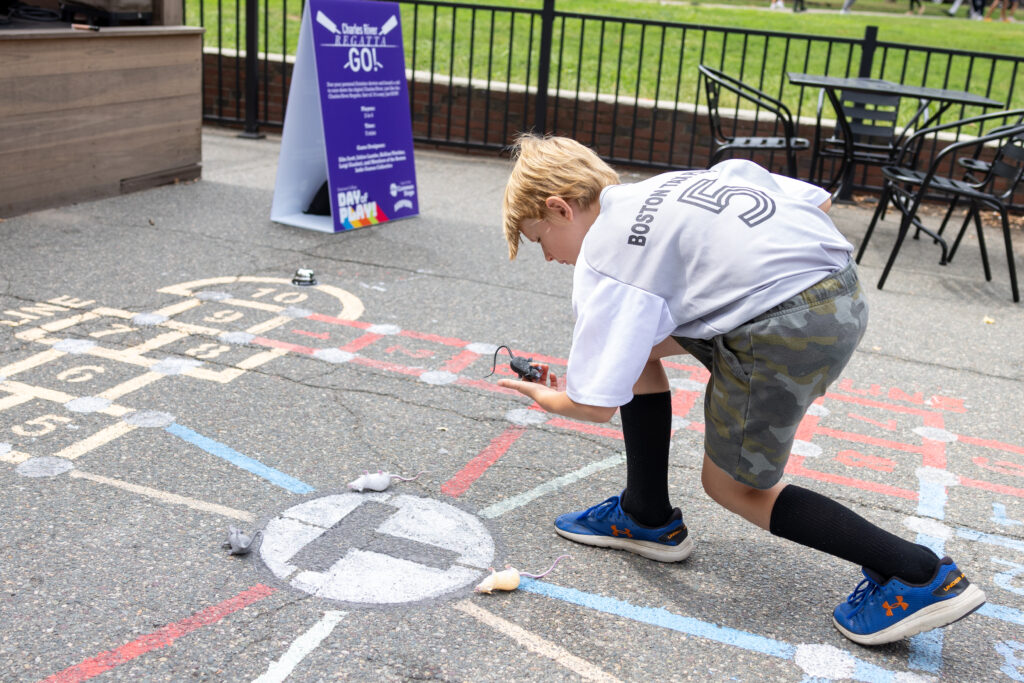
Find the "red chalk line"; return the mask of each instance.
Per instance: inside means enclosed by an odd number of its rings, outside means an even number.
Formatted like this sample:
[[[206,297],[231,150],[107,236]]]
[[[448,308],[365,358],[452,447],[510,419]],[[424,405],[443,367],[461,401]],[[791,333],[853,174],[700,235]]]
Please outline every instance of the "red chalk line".
[[[258,584],[233,597],[206,608],[177,622],[167,625],[152,633],[144,635],[118,648],[102,653],[44,679],[43,683],[69,683],[87,680],[147,653],[170,645],[179,638],[202,627],[210,625],[274,593],[277,589],[262,584]]]

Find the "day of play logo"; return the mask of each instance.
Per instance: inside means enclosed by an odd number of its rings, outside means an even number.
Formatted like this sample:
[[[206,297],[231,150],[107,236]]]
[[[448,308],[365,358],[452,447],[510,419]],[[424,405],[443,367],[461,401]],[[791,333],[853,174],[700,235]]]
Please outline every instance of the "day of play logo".
[[[369,201],[369,196],[367,192],[363,192],[357,187],[350,187],[337,191],[337,202],[340,221],[344,230],[363,227],[384,222],[389,219],[375,201]]]

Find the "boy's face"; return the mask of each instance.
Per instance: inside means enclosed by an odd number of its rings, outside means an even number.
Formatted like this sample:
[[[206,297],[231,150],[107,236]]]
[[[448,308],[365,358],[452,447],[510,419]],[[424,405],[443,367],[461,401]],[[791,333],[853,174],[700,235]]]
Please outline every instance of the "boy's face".
[[[575,201],[568,202],[559,197],[551,197],[545,202],[549,212],[543,219],[526,220],[519,230],[526,240],[541,244],[546,261],[575,265],[581,249],[583,240],[596,216],[597,211],[582,211]]]

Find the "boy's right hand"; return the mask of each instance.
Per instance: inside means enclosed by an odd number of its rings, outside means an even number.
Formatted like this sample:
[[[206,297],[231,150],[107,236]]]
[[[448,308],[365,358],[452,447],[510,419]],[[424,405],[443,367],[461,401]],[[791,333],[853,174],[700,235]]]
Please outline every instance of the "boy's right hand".
[[[542,363],[530,363],[531,367],[540,371],[540,377],[535,380],[526,378],[521,376],[514,380],[499,380],[498,385],[508,388],[512,388],[524,393],[516,384],[521,383],[544,386],[554,389],[558,389],[558,379],[556,374],[550,371],[550,365]]]
[[[551,372],[548,364],[540,363],[531,363],[531,366],[537,368],[540,372],[541,375],[539,379],[528,381],[557,389],[558,387],[558,381],[555,373]]]
[[[533,363],[532,365],[540,370],[542,376],[537,380],[515,379],[500,379],[497,384],[502,387],[512,389],[537,402],[543,407],[542,397],[558,392],[558,379],[555,373],[551,372],[549,366],[545,364]]]

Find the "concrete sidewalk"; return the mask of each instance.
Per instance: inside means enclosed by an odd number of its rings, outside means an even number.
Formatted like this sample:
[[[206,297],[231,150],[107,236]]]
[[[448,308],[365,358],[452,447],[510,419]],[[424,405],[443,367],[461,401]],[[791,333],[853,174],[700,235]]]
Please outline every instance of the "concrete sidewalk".
[[[0,621],[0,679],[210,681],[587,680],[1019,680],[1024,674],[1024,308],[1012,303],[1001,234],[986,232],[994,281],[984,282],[976,241],[969,235],[952,265],[938,267],[939,250],[928,240],[908,240],[883,291],[874,287],[894,238],[895,218],[881,222],[860,269],[872,309],[869,331],[845,374],[803,424],[788,470],[790,481],[832,495],[888,529],[949,554],[988,595],[988,605],[961,623],[896,644],[868,650],[846,641],[831,625],[831,611],[861,579],[859,569],[763,533],[716,507],[700,489],[705,371],[679,358],[669,365],[675,417],[670,484],[697,544],[692,558],[674,566],[573,544],[553,534],[552,519],[620,492],[625,480],[620,427],[550,418],[487,378],[497,344],[562,368],[571,343],[571,269],[545,263],[535,247],[510,264],[500,226],[501,197],[509,166],[506,159],[418,150],[420,217],[333,236],[269,222],[279,139],[241,140],[231,131],[206,129],[203,180],[0,221]],[[551,573],[508,592],[481,595],[471,590],[491,566],[541,574],[566,554]],[[870,208],[843,205],[831,211],[837,225],[856,247],[871,216]],[[407,477],[379,493],[356,493],[345,485],[378,469]],[[222,547],[230,526],[262,535],[258,552],[234,556]],[[318,286],[295,288],[289,279],[300,266],[316,270]],[[1017,233],[1017,263],[1024,266],[1024,237]]]

